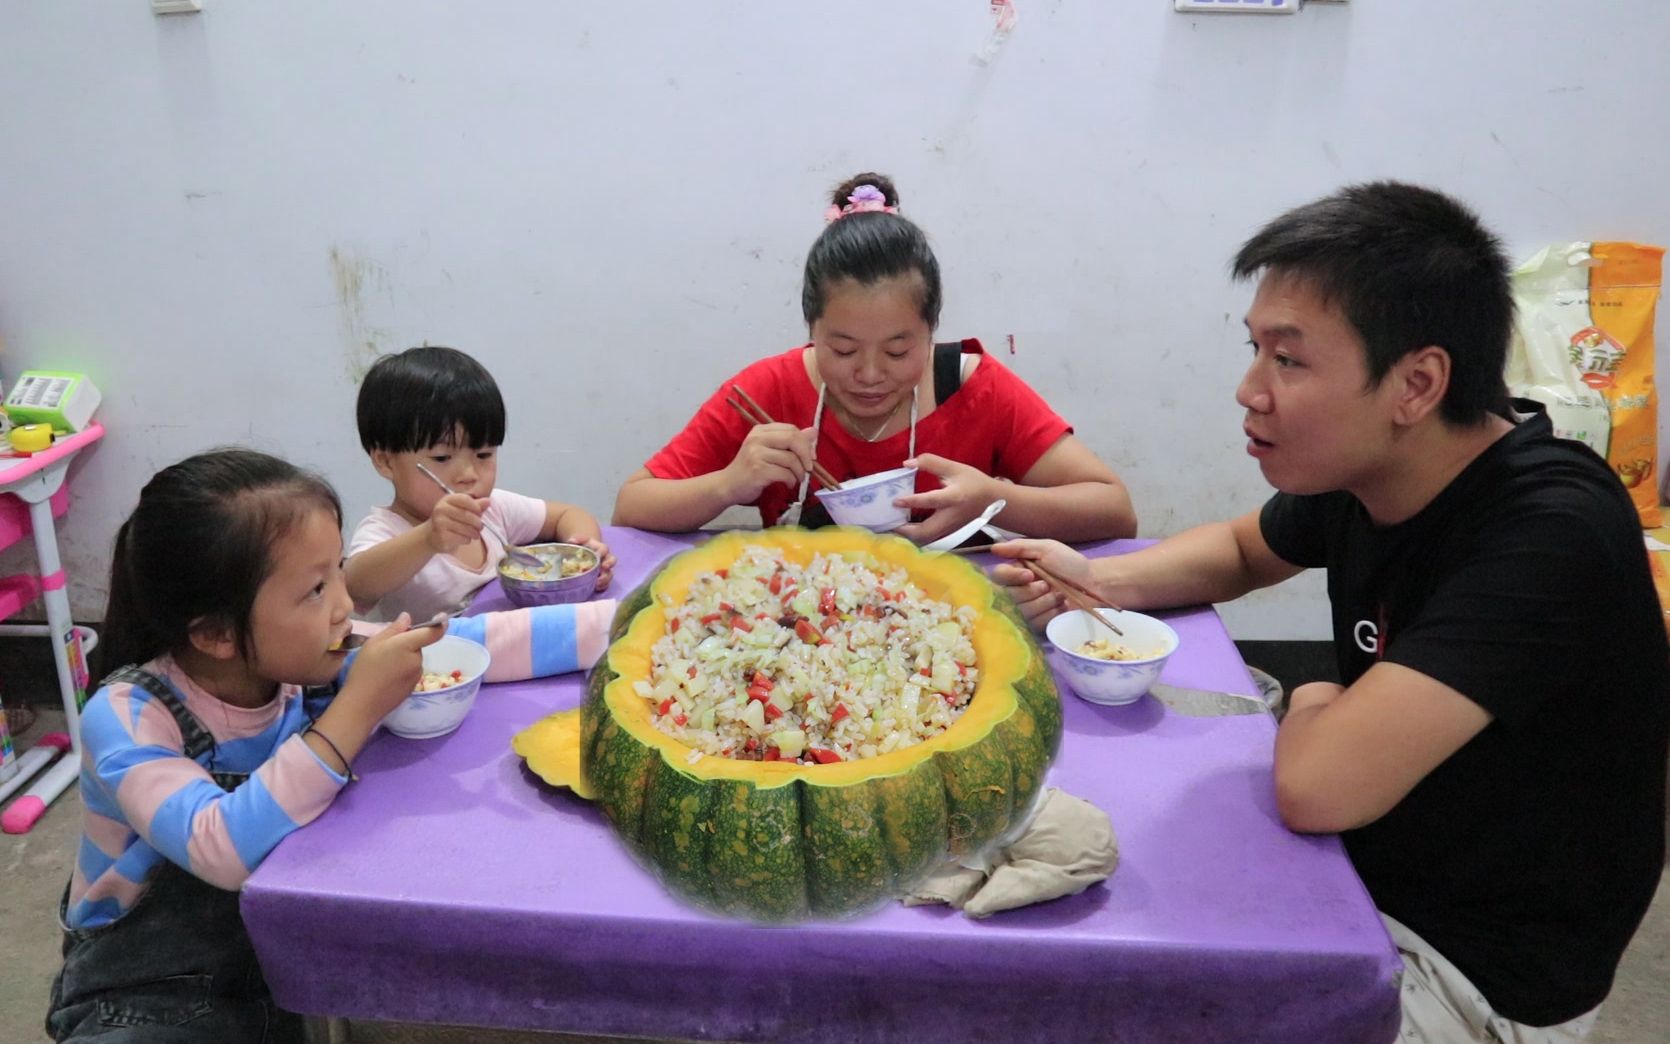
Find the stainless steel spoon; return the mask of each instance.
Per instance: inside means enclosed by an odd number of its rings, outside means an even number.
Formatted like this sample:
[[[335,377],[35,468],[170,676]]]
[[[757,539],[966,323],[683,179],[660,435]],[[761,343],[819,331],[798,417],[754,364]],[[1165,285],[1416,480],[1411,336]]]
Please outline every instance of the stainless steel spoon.
[[[372,636],[355,632],[350,632],[335,649],[342,651],[347,651],[359,648]],[[449,619],[445,614],[440,614],[431,620],[411,625],[408,629],[413,630],[446,625]]]
[[[505,535],[486,525],[485,520],[483,526],[493,532],[494,536],[501,540],[506,556],[525,568],[539,572],[548,572],[553,568],[553,564],[522,547],[510,543]],[[426,467],[421,461],[416,461],[415,467],[448,494],[456,493],[454,489]]]

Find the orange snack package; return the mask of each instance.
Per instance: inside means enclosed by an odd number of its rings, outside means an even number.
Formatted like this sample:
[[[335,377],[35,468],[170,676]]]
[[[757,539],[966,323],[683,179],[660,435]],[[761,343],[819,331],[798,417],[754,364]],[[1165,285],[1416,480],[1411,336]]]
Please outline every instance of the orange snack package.
[[[1505,375],[1512,393],[1545,403],[1558,435],[1583,441],[1606,459],[1630,493],[1645,528],[1661,525],[1657,471],[1657,408],[1654,378],[1654,316],[1661,283],[1663,248],[1624,242],[1578,242],[1544,249],[1520,266],[1513,275],[1513,291],[1517,310],[1514,341]]]

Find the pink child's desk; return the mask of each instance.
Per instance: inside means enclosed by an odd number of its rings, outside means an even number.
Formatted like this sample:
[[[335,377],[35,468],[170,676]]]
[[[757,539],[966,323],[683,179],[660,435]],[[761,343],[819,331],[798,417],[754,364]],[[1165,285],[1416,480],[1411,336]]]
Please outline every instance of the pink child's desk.
[[[0,625],[0,635],[47,635],[51,643],[73,756],[61,758],[0,816],[0,823],[9,834],[26,832],[49,805],[79,774],[79,691],[85,684],[85,663],[79,657],[92,647],[92,631],[74,628],[65,589],[67,580],[59,557],[54,519],[68,511],[68,466],[81,450],[104,436],[103,425],[94,422],[84,431],[57,440],[50,448],[27,457],[0,458],[0,548],[9,547],[32,533],[36,552],[37,573],[0,577],[0,619],[8,618],[40,597],[45,601],[47,625]]]

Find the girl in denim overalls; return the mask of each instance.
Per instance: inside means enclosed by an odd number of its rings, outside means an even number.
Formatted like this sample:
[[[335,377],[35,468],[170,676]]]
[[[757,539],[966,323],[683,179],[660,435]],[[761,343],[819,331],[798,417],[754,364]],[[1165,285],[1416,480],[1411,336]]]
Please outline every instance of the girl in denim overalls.
[[[276,458],[247,450],[225,450],[190,458],[153,476],[116,539],[105,636],[107,662],[132,665],[113,674],[89,702],[82,718],[84,830],[62,909],[65,963],[54,984],[47,1028],[56,1040],[261,1041],[301,1039],[299,1018],[274,1009],[239,913],[237,887],[285,834],[318,816],[348,781],[350,763],[383,716],[412,691],[421,674],[421,647],[438,637],[438,629],[411,631],[401,622],[366,644],[336,690],[347,654],[334,650],[348,631],[351,606],[341,575],[341,506],[327,483]]]
[[[410,629],[404,615],[352,654],[341,650],[352,606],[342,579],[342,508],[328,483],[278,459],[246,449],[219,449],[166,468],[145,484],[137,507],[116,536],[104,640],[107,662],[129,665],[108,678],[82,713],[82,839],[62,905],[63,967],[54,983],[46,1030],[58,1041],[300,1041],[301,1019],[275,1008],[237,908],[237,890],[284,835],[318,817],[349,779],[349,765],[385,715],[413,691],[424,669],[421,647],[439,638],[439,628]],[[454,621],[449,629],[520,653],[503,659],[537,675],[575,669],[576,647],[600,650],[614,603],[597,601]]]
[[[266,454],[231,448],[192,457],[153,476],[117,537],[103,643],[109,663],[124,664],[89,701],[82,716],[84,831],[60,913],[65,930],[64,965],[54,984],[46,1029],[56,1040],[253,1042],[301,1040],[300,1019],[274,1007],[238,910],[238,887],[284,836],[318,817],[348,782],[352,761],[385,715],[414,690],[421,676],[421,648],[443,633],[437,628],[411,630],[404,615],[352,654],[341,651],[352,607],[342,576],[341,512],[337,496],[323,480]],[[451,622],[449,629],[511,654],[488,681],[573,670],[603,647],[613,601],[545,607]]]

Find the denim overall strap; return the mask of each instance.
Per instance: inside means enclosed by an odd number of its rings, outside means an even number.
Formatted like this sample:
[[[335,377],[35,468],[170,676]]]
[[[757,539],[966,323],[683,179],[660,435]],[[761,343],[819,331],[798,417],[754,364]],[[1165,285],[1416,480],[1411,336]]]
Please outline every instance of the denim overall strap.
[[[139,667],[130,665],[115,672],[105,679],[104,685],[120,682],[130,683],[143,689],[159,702],[173,717],[181,733],[184,756],[196,761],[205,752],[213,751],[217,745],[213,737],[196,716],[187,708],[171,686],[154,674]],[[214,771],[214,758],[211,756],[209,771],[212,778],[222,789],[230,792],[247,779],[247,773],[229,773]]]
[[[54,983],[47,1027],[54,1040],[129,1042],[291,1042],[302,1041],[300,1018],[275,1008],[238,910],[238,894],[211,885],[167,860],[153,874],[135,906],[115,922],[97,929],[65,931],[64,964]],[[216,746],[214,738],[165,681],[140,667],[126,667],[104,681],[137,684],[170,711],[181,731],[184,755],[195,760]],[[248,778],[248,773],[211,772],[214,782],[229,793]]]

